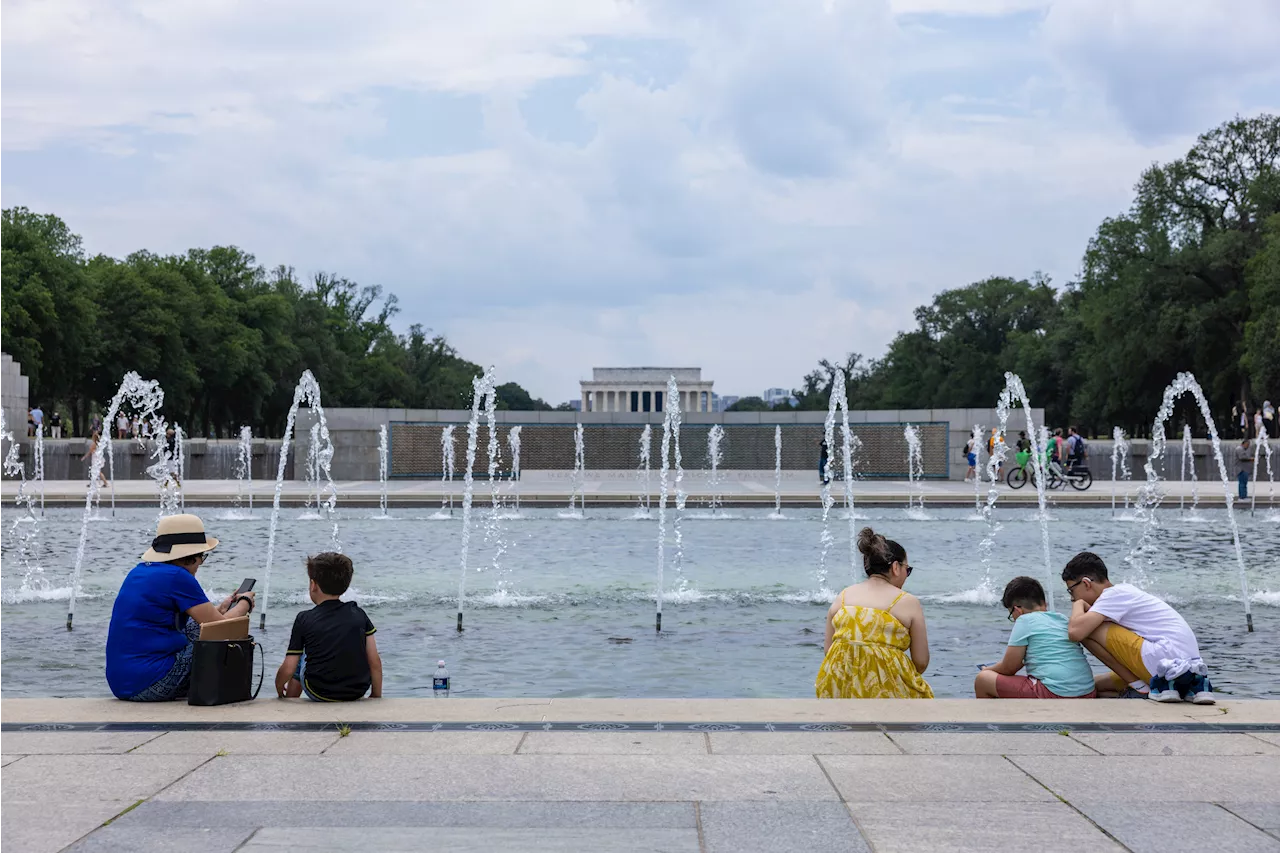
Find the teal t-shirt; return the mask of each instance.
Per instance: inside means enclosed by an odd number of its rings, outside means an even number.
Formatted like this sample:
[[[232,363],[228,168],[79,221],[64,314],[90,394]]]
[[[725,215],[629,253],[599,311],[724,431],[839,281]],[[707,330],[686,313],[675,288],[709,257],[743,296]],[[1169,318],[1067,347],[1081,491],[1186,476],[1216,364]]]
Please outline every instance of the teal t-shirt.
[[[1067,630],[1068,618],[1060,613],[1047,611],[1038,611],[1023,614],[1015,622],[1008,642],[1008,646],[1025,646],[1025,672],[1042,682],[1046,688],[1058,696],[1073,697],[1089,693],[1095,686],[1092,672],[1080,645],[1069,640]]]

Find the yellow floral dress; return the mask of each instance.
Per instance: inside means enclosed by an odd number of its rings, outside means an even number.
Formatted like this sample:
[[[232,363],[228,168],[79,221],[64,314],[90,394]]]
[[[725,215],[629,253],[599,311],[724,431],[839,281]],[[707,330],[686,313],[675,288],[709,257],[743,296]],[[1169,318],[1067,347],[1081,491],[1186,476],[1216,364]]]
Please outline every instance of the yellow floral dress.
[[[834,633],[831,645],[824,658],[816,678],[816,694],[818,698],[933,698],[933,691],[917,671],[908,654],[910,635],[908,629],[889,612],[905,593],[900,593],[886,610],[861,606],[845,607],[843,591],[840,610],[833,616]]]

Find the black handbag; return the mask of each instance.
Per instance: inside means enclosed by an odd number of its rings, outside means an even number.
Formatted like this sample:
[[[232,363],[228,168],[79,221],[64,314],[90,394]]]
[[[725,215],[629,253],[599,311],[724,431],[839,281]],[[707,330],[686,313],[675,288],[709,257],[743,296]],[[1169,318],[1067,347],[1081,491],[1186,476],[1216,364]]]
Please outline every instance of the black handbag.
[[[194,640],[191,679],[188,694],[188,705],[209,706],[248,701],[256,698],[261,688],[265,672],[265,661],[260,656],[257,688],[252,687],[253,660],[258,649],[253,637],[234,640]]]

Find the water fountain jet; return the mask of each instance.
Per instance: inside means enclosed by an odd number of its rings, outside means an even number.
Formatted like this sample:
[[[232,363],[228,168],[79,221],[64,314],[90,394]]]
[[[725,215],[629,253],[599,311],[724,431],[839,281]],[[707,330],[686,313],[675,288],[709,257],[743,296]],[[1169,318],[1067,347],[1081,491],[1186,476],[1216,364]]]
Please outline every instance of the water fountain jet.
[[[1139,490],[1138,511],[1145,524],[1140,544],[1128,558],[1131,563],[1141,554],[1149,561],[1156,550],[1155,541],[1159,523],[1155,512],[1161,501],[1160,479],[1156,466],[1166,452],[1167,440],[1164,424],[1172,415],[1175,401],[1184,394],[1192,394],[1207,425],[1221,480],[1238,569],[1247,630],[1254,632],[1246,567],[1234,508],[1235,498],[1228,477],[1227,468],[1218,434],[1207,399],[1192,373],[1178,373],[1173,382],[1165,389],[1161,406],[1153,422],[1150,452],[1144,465],[1146,480]]]
[[[282,437],[277,479],[275,484],[262,595],[259,629],[265,629],[265,625],[281,500],[290,448],[294,435],[294,427],[300,406],[305,402],[319,419],[314,426],[311,448],[317,448],[314,453],[317,469],[317,502],[320,503],[319,478],[322,474],[328,482],[329,497],[322,502],[332,526],[331,539],[335,550],[340,551],[336,513],[337,494],[330,472],[333,448],[322,403],[320,385],[310,370],[304,370],[295,389]],[[309,447],[309,457],[313,453]]]
[[[470,530],[474,491],[474,467],[477,445],[480,413],[483,406],[488,412],[495,394],[495,368],[490,366],[482,376],[473,378],[473,399],[470,419],[467,428],[467,443],[462,510],[462,525],[460,564],[460,575],[456,629],[460,633],[463,629],[463,613],[465,597],[465,585],[470,542]],[[447,435],[452,449],[452,427],[447,427]]]
[[[81,582],[90,519],[100,490],[100,477],[105,459],[111,451],[112,441],[109,429],[104,429],[90,461],[89,481],[73,573],[66,623],[67,630],[72,631],[76,602]],[[121,405],[127,402],[145,417],[153,415],[163,405],[164,393],[155,380],[143,380],[135,371],[127,373],[109,405],[103,425],[112,425]]]

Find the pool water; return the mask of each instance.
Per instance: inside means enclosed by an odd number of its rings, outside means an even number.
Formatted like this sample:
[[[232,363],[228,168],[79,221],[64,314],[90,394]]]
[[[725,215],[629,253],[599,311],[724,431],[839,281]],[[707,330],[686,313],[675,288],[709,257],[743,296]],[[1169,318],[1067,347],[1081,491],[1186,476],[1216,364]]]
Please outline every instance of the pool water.
[[[565,518],[555,510],[526,510],[486,531],[487,508],[477,508],[466,585],[465,632],[456,633],[461,513],[439,519],[432,509],[391,509],[391,519],[374,518],[368,509],[339,511],[339,540],[357,568],[350,597],[358,601],[377,627],[387,696],[427,696],[437,659],[446,659],[456,697],[811,697],[822,651],[824,620],[831,594],[817,584],[822,521],[818,510],[789,510],[785,519],[769,519],[766,510],[734,510],[716,519],[691,506],[682,523],[683,563],[675,567],[673,532],[668,528],[663,633],[654,630],[658,524],[624,509],[589,511],[585,518]],[[1280,698],[1280,522],[1263,514],[1239,516],[1256,632],[1245,633],[1238,573],[1225,511],[1161,511],[1153,569],[1137,574],[1123,559],[1137,545],[1143,525],[1104,509],[1052,508],[1050,532],[1053,574],[1078,550],[1095,550],[1109,563],[1113,579],[1137,581],[1178,608],[1196,631],[1218,692],[1239,697]],[[39,572],[30,572],[17,555],[12,510],[4,510],[0,684],[5,696],[109,696],[103,674],[105,637],[115,590],[154,535],[156,511],[130,508],[91,522],[82,592],[72,633],[63,626],[82,512],[50,508],[39,524]],[[1024,573],[1046,582],[1035,509],[999,509],[988,579],[977,547],[989,528],[969,510],[929,510],[919,519],[897,509],[859,510],[858,527],[868,524],[904,545],[915,570],[906,588],[923,599],[933,658],[926,677],[938,696],[971,696],[976,665],[1000,658],[1010,627],[998,596],[1009,578]],[[308,605],[304,555],[332,548],[330,524],[287,508],[281,514],[265,631],[254,630],[266,653],[268,695],[296,613]],[[237,520],[224,510],[190,507],[222,543],[196,577],[214,597],[226,596],[246,576],[257,577],[261,604],[270,511]],[[849,556],[849,522],[833,509],[827,585],[836,591],[854,579]],[[1060,581],[1055,589],[1058,610],[1068,606]],[[505,548],[493,567],[498,537]]]

